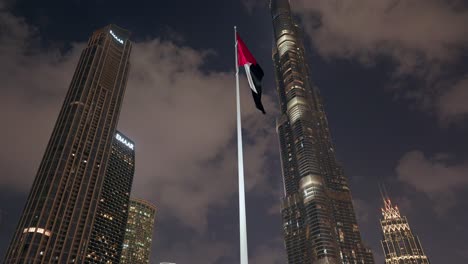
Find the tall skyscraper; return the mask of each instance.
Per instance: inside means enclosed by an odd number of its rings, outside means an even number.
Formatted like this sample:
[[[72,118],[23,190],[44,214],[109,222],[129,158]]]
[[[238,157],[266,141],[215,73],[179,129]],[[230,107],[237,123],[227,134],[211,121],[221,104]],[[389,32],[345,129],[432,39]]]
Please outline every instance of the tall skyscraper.
[[[5,263],[85,263],[93,225],[103,184],[125,90],[130,66],[129,59],[132,45],[128,38],[131,33],[112,24],[94,32],[82,53],[44,155],[28,197],[26,204],[6,255]]]
[[[134,143],[128,138],[118,131],[114,137],[111,149],[111,153],[108,164],[93,226],[90,241],[88,245],[86,256],[86,262],[91,263],[111,263],[115,264],[120,263],[120,260],[127,222],[129,202],[131,189],[135,168],[135,158]]]
[[[401,216],[400,212],[397,206],[393,206],[390,199],[387,197],[383,197],[384,203],[384,208],[382,208],[382,213],[383,219],[381,219],[381,225],[383,232],[383,240],[381,241],[385,257],[385,264],[428,264],[430,263],[424,252],[418,237],[412,232],[405,216]]]
[[[130,202],[128,218],[121,260],[121,264],[148,264],[150,260],[150,255],[152,240],[152,236],[154,225],[156,210],[155,206],[147,201],[141,199],[131,198]]]
[[[342,169],[335,156],[335,148],[332,142],[327,120],[319,90],[312,83],[306,61],[303,42],[298,25],[293,17],[288,0],[271,0],[270,5],[274,31],[274,40],[273,57],[281,114],[277,121],[277,131],[279,136],[285,196],[281,206],[286,250],[289,264],[320,263],[374,263],[372,253],[363,245],[354,210],[350,190]]]

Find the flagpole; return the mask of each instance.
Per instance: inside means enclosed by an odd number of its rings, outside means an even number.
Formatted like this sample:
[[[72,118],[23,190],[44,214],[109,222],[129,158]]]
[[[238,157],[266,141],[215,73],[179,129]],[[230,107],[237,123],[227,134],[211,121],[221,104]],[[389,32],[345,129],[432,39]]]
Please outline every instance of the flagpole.
[[[241,119],[240,102],[239,79],[238,50],[237,52],[237,29],[234,25],[235,49],[235,55],[236,77],[236,94],[237,116],[237,132],[238,154],[238,172],[239,194],[239,221],[240,243],[240,264],[248,264],[248,256],[247,237],[246,214],[245,195],[244,172],[243,158],[242,137]]]

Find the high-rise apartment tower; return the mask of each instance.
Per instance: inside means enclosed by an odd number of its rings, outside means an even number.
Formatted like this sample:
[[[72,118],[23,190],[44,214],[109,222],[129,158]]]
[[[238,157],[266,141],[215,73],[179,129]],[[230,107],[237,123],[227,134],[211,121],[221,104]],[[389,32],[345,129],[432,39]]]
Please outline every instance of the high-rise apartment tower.
[[[418,237],[412,232],[405,216],[401,216],[400,212],[397,206],[392,205],[391,200],[387,197],[383,197],[384,203],[384,208],[382,208],[382,213],[383,219],[380,220],[383,233],[383,240],[381,241],[385,257],[385,264],[428,264],[430,263],[424,252]]]
[[[335,148],[332,142],[327,120],[319,90],[312,83],[306,61],[303,42],[298,25],[293,17],[288,0],[271,0],[270,4],[274,33],[273,58],[281,113],[277,121],[277,131],[279,136],[285,195],[281,206],[286,250],[289,264],[320,263],[350,263],[369,264],[374,263],[372,253],[363,245],[354,210],[350,190],[342,169],[335,156]]]
[[[5,264],[42,263],[85,263],[93,225],[103,184],[123,98],[130,66],[129,60],[132,43],[128,40],[130,33],[112,24],[94,32],[82,53],[51,136],[28,197],[26,204],[6,255]]]
[[[114,137],[111,149],[111,154],[109,159],[102,189],[92,230],[90,241],[87,248],[86,259],[86,263],[111,263],[116,264],[120,263],[121,256],[127,222],[129,204],[131,188],[135,169],[135,145],[130,139],[118,131]]]
[[[131,198],[130,202],[129,211],[121,260],[121,264],[146,264],[150,263],[150,255],[152,240],[156,211],[156,207],[147,201],[141,199]]]

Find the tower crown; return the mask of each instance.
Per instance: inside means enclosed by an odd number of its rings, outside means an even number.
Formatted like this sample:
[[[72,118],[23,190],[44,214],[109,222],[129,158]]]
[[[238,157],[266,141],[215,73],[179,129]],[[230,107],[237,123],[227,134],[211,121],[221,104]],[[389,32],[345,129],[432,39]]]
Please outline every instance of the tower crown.
[[[380,220],[383,233],[383,238],[381,241],[382,246],[385,256],[385,264],[408,264],[412,263],[423,264],[429,264],[429,261],[424,252],[418,237],[411,230],[407,219],[404,215],[402,216],[397,206],[393,204],[386,194],[382,196],[384,203],[382,210],[383,219]]]
[[[386,219],[394,219],[401,218],[400,212],[397,206],[393,206],[391,201],[389,198],[385,198],[387,199],[384,199],[384,207],[380,210],[382,210],[382,214],[385,220]]]

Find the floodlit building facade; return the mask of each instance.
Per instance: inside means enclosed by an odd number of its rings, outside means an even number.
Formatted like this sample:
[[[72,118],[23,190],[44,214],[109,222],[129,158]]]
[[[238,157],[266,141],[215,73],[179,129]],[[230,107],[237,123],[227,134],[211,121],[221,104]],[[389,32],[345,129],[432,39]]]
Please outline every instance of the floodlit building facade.
[[[123,245],[123,249],[121,259],[121,264],[148,264],[150,260],[151,247],[152,243],[152,236],[155,222],[156,208],[155,206],[147,201],[141,199],[131,198],[128,213],[129,211],[128,217],[124,242]]]
[[[382,214],[381,225],[383,233],[383,239],[381,242],[383,248],[385,259],[385,264],[428,264],[430,263],[424,252],[418,237],[412,233],[406,217],[401,215],[398,207],[393,205],[388,197],[384,197],[384,206],[382,209]]]
[[[129,38],[130,32],[112,24],[94,32],[88,42],[87,47],[83,50],[47,147],[28,197],[26,204],[3,263],[12,264],[37,263],[86,263],[86,255],[91,237],[92,225],[94,221],[109,159],[126,86],[130,65],[129,61],[132,44]]]
[[[373,254],[363,245],[353,206],[351,192],[342,168],[336,159],[335,148],[333,144],[323,103],[318,88],[313,85],[306,60],[303,42],[298,25],[293,17],[288,0],[271,0],[270,4],[274,33],[273,59],[281,114],[277,119],[277,130],[279,137],[285,196],[281,207],[286,251],[289,264],[319,263],[374,264]]]

